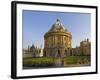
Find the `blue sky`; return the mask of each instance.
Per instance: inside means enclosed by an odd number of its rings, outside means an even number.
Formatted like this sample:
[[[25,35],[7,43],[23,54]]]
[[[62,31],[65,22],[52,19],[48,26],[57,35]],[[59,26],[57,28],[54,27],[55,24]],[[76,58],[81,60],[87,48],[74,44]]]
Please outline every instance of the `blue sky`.
[[[44,35],[52,26],[56,21],[56,19],[60,19],[60,20],[63,24],[65,27],[66,29],[67,27],[68,31],[72,33],[72,47],[74,47],[79,46],[80,42],[81,41],[87,38],[89,38],[90,40],[91,36],[91,15],[88,13],[79,13],[63,12],[59,12],[39,11],[23,10],[22,17],[22,22],[23,32],[22,30],[23,42],[22,40],[23,44],[23,48],[27,48],[29,44],[30,47],[33,44],[38,47],[40,47],[42,44],[42,48],[44,44]]]

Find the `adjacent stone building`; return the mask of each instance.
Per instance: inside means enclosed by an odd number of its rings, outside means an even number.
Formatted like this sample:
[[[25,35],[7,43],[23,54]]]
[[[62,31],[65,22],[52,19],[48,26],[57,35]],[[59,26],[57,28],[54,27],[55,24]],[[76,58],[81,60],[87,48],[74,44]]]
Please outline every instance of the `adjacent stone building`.
[[[65,28],[63,24],[61,23],[59,19],[57,19],[57,20],[52,26],[50,30],[46,33],[45,32],[44,39],[44,56],[47,57],[66,57],[64,56],[68,55],[70,54],[67,54],[67,50],[72,48],[72,37],[71,32],[70,32],[66,29]]]
[[[38,48],[33,45],[27,48],[28,49],[23,49],[23,58],[27,58],[36,57],[41,57],[42,49],[40,48]]]
[[[73,56],[80,56],[81,54],[81,50],[80,46],[78,46],[76,47],[71,49],[72,55]]]
[[[80,42],[80,46],[81,54],[84,55],[90,55],[91,51],[91,41],[90,43],[89,39],[85,39],[85,40]]]
[[[80,42],[80,46],[75,47],[77,48],[72,48],[71,51],[73,56],[81,56],[79,55],[83,56],[87,56],[91,54],[91,41],[90,43],[89,39],[86,39]]]

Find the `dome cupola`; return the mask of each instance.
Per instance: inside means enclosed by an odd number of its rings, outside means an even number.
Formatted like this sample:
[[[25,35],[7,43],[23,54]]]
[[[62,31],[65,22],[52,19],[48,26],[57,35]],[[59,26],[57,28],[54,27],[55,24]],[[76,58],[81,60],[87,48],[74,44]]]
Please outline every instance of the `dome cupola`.
[[[66,31],[63,24],[61,23],[59,19],[56,20],[56,21],[52,26],[50,30],[50,32],[53,31],[57,32],[55,31],[60,31],[65,32]]]

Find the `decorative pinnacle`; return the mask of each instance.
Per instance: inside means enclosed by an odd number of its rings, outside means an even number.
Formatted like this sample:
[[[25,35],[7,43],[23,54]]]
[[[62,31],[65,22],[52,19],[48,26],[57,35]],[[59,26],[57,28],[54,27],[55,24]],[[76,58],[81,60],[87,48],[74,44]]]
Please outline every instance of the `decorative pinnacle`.
[[[61,20],[57,19],[57,23],[58,22]]]

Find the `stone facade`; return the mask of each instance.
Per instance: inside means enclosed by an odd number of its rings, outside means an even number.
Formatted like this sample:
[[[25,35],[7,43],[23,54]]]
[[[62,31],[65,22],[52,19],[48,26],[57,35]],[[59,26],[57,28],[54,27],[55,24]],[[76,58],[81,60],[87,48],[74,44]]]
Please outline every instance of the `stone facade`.
[[[73,48],[71,49],[72,53],[73,56],[77,56],[81,55],[81,51],[80,47],[75,47],[77,48]]]
[[[91,51],[91,44],[89,40],[90,39],[85,39],[85,40],[80,42],[80,46],[81,52],[83,55],[90,55]]]
[[[60,22],[61,21],[57,19],[57,20],[52,26],[50,30],[46,33],[45,32],[44,39],[44,56],[47,57],[65,57],[67,54],[68,56],[67,51],[67,50],[72,48],[72,37],[71,32],[67,32],[69,31],[63,27],[65,26]]]
[[[72,55],[79,56],[80,55],[87,56],[91,54],[91,44],[89,40],[90,39],[85,39],[85,40],[80,42],[80,46],[76,47],[77,48],[72,48],[71,51],[72,51]]]

